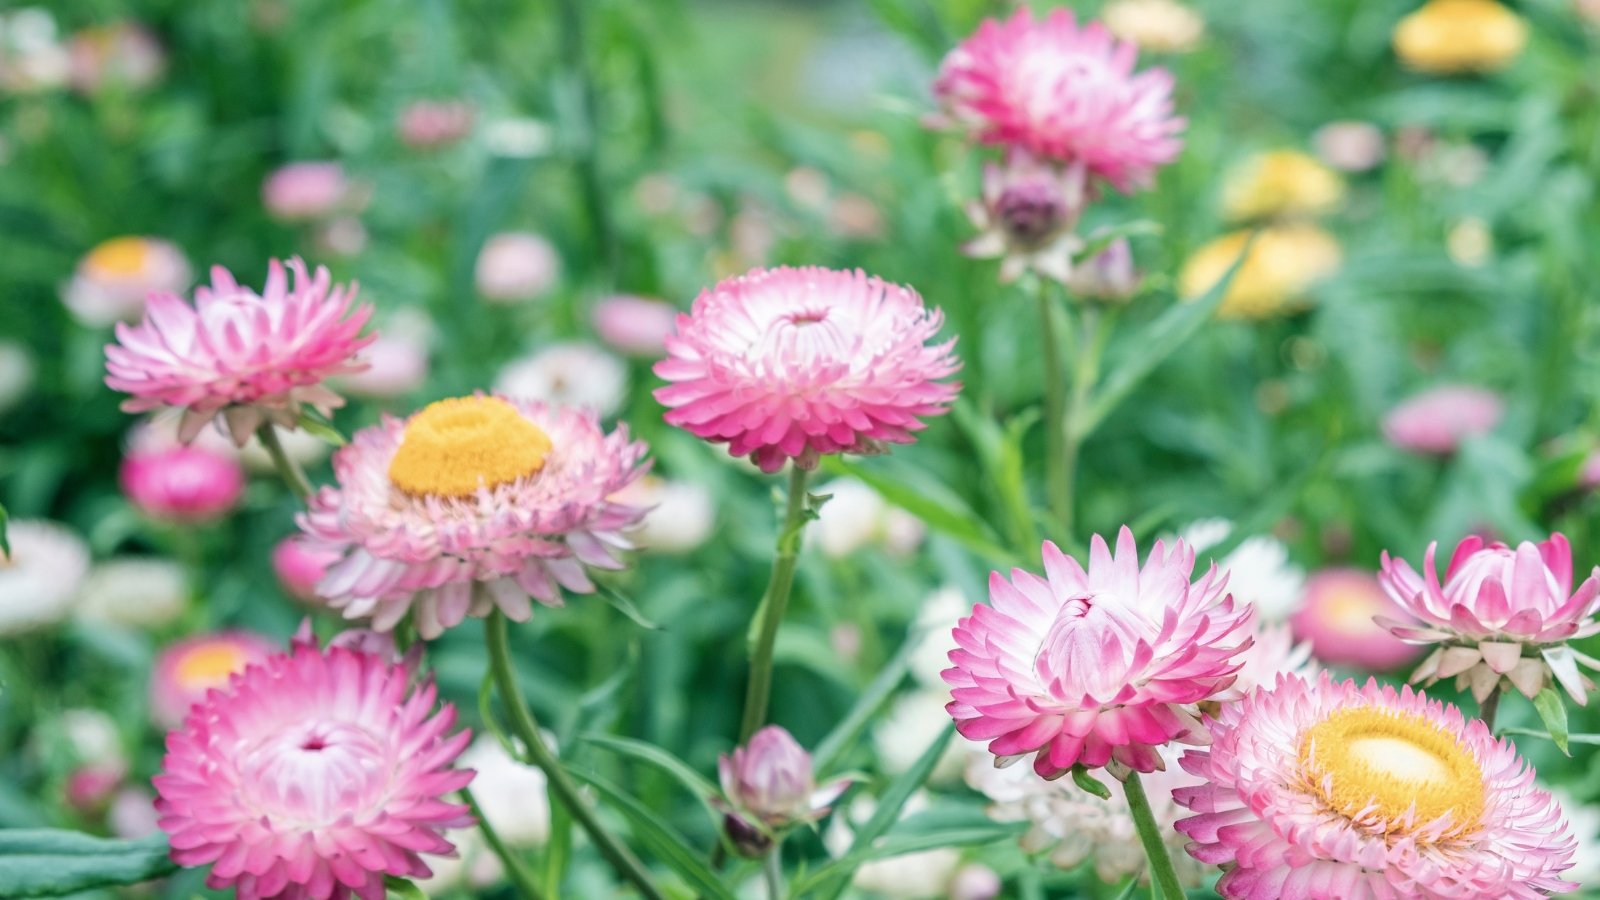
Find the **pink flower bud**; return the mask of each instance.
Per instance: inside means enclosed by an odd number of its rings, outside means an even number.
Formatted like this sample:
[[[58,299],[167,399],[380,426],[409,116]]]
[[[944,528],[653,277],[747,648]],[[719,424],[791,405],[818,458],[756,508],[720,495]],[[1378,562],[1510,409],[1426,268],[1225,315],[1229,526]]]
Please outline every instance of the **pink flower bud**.
[[[1139,287],[1141,276],[1135,268],[1130,246],[1126,239],[1118,238],[1092,257],[1081,261],[1074,267],[1068,282],[1068,288],[1074,296],[1090,300],[1118,303],[1131,299]]]
[[[849,784],[842,780],[819,790],[815,784],[811,756],[781,726],[771,725],[756,732],[746,746],[736,748],[731,755],[720,756],[718,765],[720,783],[731,811],[750,825],[774,829],[819,819]]]
[[[184,523],[198,523],[210,521],[225,515],[237,505],[245,486],[245,476],[237,458],[196,444],[147,451],[131,450],[122,463],[119,473],[119,483],[129,502],[146,515],[157,520]]]

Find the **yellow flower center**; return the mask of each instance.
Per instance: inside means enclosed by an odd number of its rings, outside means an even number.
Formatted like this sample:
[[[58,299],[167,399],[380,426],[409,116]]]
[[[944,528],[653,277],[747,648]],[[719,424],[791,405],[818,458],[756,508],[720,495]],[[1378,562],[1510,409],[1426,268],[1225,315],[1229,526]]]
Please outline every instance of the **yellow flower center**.
[[[134,276],[146,270],[151,253],[150,242],[138,237],[119,237],[104,242],[93,248],[86,258],[86,267],[96,274],[104,276]]]
[[[409,495],[463,498],[472,496],[481,488],[494,488],[540,472],[553,446],[548,436],[508,402],[494,397],[468,397],[437,401],[412,416],[404,430],[401,444],[391,462],[388,473],[391,483]]]
[[[1353,819],[1370,810],[1393,825],[1415,805],[1413,828],[1420,828],[1448,813],[1453,831],[1472,827],[1482,814],[1485,800],[1483,778],[1475,759],[1455,735],[1420,714],[1370,706],[1340,710],[1306,731],[1299,748],[1301,770],[1331,809]]]
[[[175,671],[177,681],[187,689],[204,689],[225,684],[231,675],[245,668],[247,661],[244,653],[233,644],[220,642],[197,647],[184,654],[177,664]]]

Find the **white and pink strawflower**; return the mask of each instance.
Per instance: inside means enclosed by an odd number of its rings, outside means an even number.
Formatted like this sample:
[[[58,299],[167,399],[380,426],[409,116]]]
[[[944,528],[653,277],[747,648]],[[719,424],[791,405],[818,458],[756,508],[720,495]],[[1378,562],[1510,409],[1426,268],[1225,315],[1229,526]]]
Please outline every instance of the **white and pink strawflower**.
[[[1176,159],[1186,121],[1172,113],[1172,76],[1160,67],[1135,73],[1137,49],[1133,43],[1118,40],[1098,21],[1080,26],[1070,9],[1057,9],[1037,19],[1025,5],[1005,21],[989,19],[944,58],[933,88],[948,121],[983,143],[1024,149],[1038,156],[1085,167],[1089,175],[1124,191],[1148,184],[1157,168]]]
[[[762,845],[762,837],[794,825],[815,822],[827,813],[830,807],[849,786],[851,779],[841,779],[820,787],[816,785],[811,757],[785,729],[775,724],[757,730],[746,745],[718,758],[719,781],[724,797],[719,803],[728,811],[730,836],[743,847],[754,850]]]
[[[1403,609],[1387,595],[1375,575],[1368,571],[1346,568],[1328,568],[1314,573],[1306,580],[1303,601],[1288,621],[1297,638],[1308,642],[1319,660],[1333,666],[1351,666],[1373,672],[1386,672],[1418,659],[1423,649],[1398,638],[1376,621],[1376,617],[1404,616]]]
[[[342,647],[319,648],[307,629],[290,647],[233,677],[226,688],[212,691],[168,737],[162,772],[153,779],[160,828],[170,837],[172,860],[185,867],[211,866],[206,883],[213,889],[233,888],[241,900],[383,900],[385,875],[411,879],[432,874],[419,854],[452,854],[454,848],[441,832],[473,823],[468,811],[451,796],[470,782],[474,773],[450,767],[471,739],[468,730],[450,733],[456,719],[453,707],[436,708],[437,691],[430,682],[414,688],[412,669],[383,657]]]
[[[355,304],[356,288],[333,285],[327,268],[319,267],[313,276],[297,257],[289,261],[292,283],[279,261],[271,261],[265,288],[259,293],[239,285],[225,268],[214,267],[211,286],[196,288],[193,304],[172,293],[151,294],[141,323],[116,326],[117,343],[106,346],[108,387],[131,395],[121,408],[130,413],[170,407],[184,410],[178,437],[187,444],[211,420],[221,415],[236,444],[242,446],[260,425],[269,422],[287,429],[295,428],[303,404],[328,414],[344,401],[322,384],[327,377],[361,370],[356,354],[374,338],[360,334],[372,307]]]
[[[1571,548],[1565,536],[1557,532],[1541,543],[1524,541],[1514,548],[1473,535],[1458,543],[1441,584],[1435,568],[1436,543],[1428,545],[1421,576],[1403,560],[1383,554],[1380,580],[1386,592],[1414,621],[1380,617],[1377,621],[1403,640],[1436,648],[1411,677],[1427,684],[1453,676],[1482,702],[1505,679],[1530,698],[1550,684],[1552,676],[1581,706],[1594,683],[1578,666],[1600,670],[1600,661],[1575,650],[1570,642],[1600,633],[1600,567],[1595,567],[1574,592]]]
[[[667,357],[655,364],[654,373],[671,383],[654,394],[668,409],[665,420],[711,442],[728,444],[730,456],[749,457],[765,472],[776,472],[790,459],[803,468],[814,468],[822,454],[882,452],[890,444],[911,442],[924,417],[945,413],[960,387],[955,383],[938,381],[959,369],[951,341],[929,344],[943,324],[941,312],[927,309],[915,291],[857,271],[782,267],[726,279],[697,297],[690,314],[678,316],[677,333],[667,340]]]
[[[149,448],[131,447],[120,465],[118,477],[123,494],[134,507],[147,516],[158,521],[188,524],[206,523],[225,516],[238,505],[247,484],[243,467],[235,455],[197,443]]]
[[[1002,766],[1032,753],[1035,772],[1056,779],[1078,764],[1092,769],[1113,762],[1144,774],[1162,768],[1159,748],[1171,742],[1202,745],[1209,739],[1194,706],[1230,688],[1250,642],[1251,607],[1235,603],[1215,565],[1199,580],[1191,582],[1195,553],[1180,539],[1170,549],[1159,540],[1141,568],[1132,532],[1122,528],[1114,555],[1100,535],[1093,536],[1088,570],[1047,541],[1043,546],[1044,579],[1017,568],[1009,581],[994,571],[990,577],[990,605],[978,604],[953,632],[957,648],[948,655],[953,666],[942,673],[954,698],[947,708],[959,732],[969,740],[984,741]]]
[[[76,320],[88,327],[101,327],[119,321],[136,320],[143,313],[148,296],[153,293],[175,293],[183,291],[192,283],[192,272],[189,262],[181,250],[169,241],[152,237],[120,236],[99,243],[79,260],[72,278],[61,290],[61,301]]]
[[[973,258],[1001,258],[999,277],[1002,283],[1014,282],[1028,270],[1063,283],[1072,275],[1074,256],[1085,246],[1075,231],[1086,201],[1086,169],[1081,165],[1067,165],[1038,159],[1026,151],[1013,148],[1003,164],[991,162],[985,164],[981,202],[969,203],[968,215],[980,235],[963,245],[962,251]]]
[[[484,617],[497,607],[514,621],[526,621],[532,614],[530,596],[549,606],[562,605],[561,587],[579,594],[595,590],[584,567],[621,568],[614,551],[632,546],[621,533],[636,524],[647,510],[610,499],[644,472],[645,445],[631,440],[624,426],[606,434],[593,412],[480,395],[437,401],[406,419],[389,418],[358,433],[332,460],[337,485],[322,487],[298,520],[311,548],[339,554],[315,591],[349,619],[371,618],[375,630],[390,631],[410,612],[421,636],[432,639],[470,615]]]
[[[1213,738],[1209,750],[1188,750],[1181,766],[1205,783],[1175,790],[1175,800],[1195,814],[1175,824],[1191,841],[1187,851],[1200,861],[1225,869],[1215,889],[1226,900],[1368,900],[1484,898],[1531,900],[1577,887],[1560,876],[1570,866],[1574,843],[1551,796],[1534,785],[1535,776],[1508,739],[1496,739],[1481,721],[1464,719],[1460,711],[1407,688],[1334,681],[1326,674],[1310,683],[1292,675],[1225,708],[1209,724]]]

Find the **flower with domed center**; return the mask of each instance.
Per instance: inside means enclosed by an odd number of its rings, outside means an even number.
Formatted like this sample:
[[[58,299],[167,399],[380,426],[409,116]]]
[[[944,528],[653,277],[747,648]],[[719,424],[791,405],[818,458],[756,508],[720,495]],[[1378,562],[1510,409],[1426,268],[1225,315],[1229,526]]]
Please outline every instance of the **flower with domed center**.
[[[938,381],[959,369],[951,341],[928,345],[943,323],[939,310],[928,311],[916,291],[858,272],[786,267],[755,271],[722,281],[696,298],[691,314],[679,316],[676,334],[667,340],[667,357],[654,365],[655,374],[671,383],[654,394],[668,409],[665,420],[713,443],[728,443],[730,456],[748,456],[766,472],[776,472],[791,458],[803,468],[814,468],[820,454],[881,452],[887,444],[912,442],[914,432],[924,427],[919,417],[944,414],[960,384]]]
[[[560,587],[582,594],[595,590],[584,567],[621,568],[612,550],[631,546],[620,533],[638,522],[647,510],[608,499],[643,473],[644,444],[631,441],[624,426],[605,434],[592,412],[483,395],[437,401],[405,420],[391,418],[359,432],[333,459],[336,486],[323,486],[298,520],[311,549],[339,553],[315,591],[348,619],[371,617],[374,630],[389,631],[410,611],[421,636],[432,639],[470,615],[484,617],[496,606],[515,622],[531,617],[530,595],[546,605],[561,605]]]
[[[1524,541],[1515,548],[1472,535],[1457,544],[1441,585],[1435,567],[1436,543],[1428,545],[1420,577],[1404,560],[1382,555],[1381,583],[1390,597],[1417,622],[1406,622],[1380,616],[1377,621],[1401,639],[1438,648],[1417,669],[1411,680],[1429,683],[1455,676],[1459,685],[1468,684],[1481,702],[1505,679],[1530,698],[1549,684],[1552,675],[1581,706],[1594,683],[1577,668],[1579,663],[1600,671],[1600,662],[1575,650],[1569,643],[1600,632],[1600,567],[1593,568],[1588,578],[1574,592],[1571,550],[1567,539],[1558,532],[1539,544]]]
[[[1038,160],[1025,151],[1012,149],[1004,166],[991,162],[985,165],[982,202],[969,205],[968,215],[981,234],[963,246],[963,253],[976,258],[1001,258],[1000,281],[1010,283],[1030,269],[1058,281],[1066,281],[1072,273],[1074,255],[1084,246],[1075,229],[1085,204],[1085,168],[1080,165],[1063,166]]]
[[[213,889],[233,888],[241,900],[383,900],[385,875],[411,879],[432,874],[418,854],[452,854],[454,848],[441,831],[473,824],[466,807],[450,800],[474,775],[450,766],[470,740],[470,731],[450,732],[456,717],[451,705],[436,711],[437,692],[432,683],[413,688],[413,670],[379,656],[343,647],[319,648],[306,630],[288,650],[247,668],[221,689],[212,691],[168,737],[162,773],[153,778],[160,828],[170,837],[172,860],[185,867],[212,866],[206,882]]]
[[[1509,739],[1497,740],[1480,720],[1465,720],[1459,711],[1407,688],[1333,681],[1326,673],[1311,684],[1290,675],[1226,708],[1211,723],[1210,750],[1188,750],[1181,762],[1184,769],[1206,783],[1174,791],[1175,800],[1196,815],[1178,821],[1175,828],[1192,838],[1188,850],[1199,861],[1226,869],[1215,890],[1225,898],[1258,898],[1367,900],[1473,898],[1528,900],[1576,888],[1560,876],[1569,865],[1574,845],[1552,796],[1534,786],[1535,773],[1523,763]]]
[[[997,571],[990,575],[990,605],[979,604],[953,630],[957,648],[948,654],[953,667],[943,671],[954,700],[946,707],[963,737],[982,742],[1004,763],[1034,753],[1034,771],[1046,778],[1058,777],[1077,765],[1100,767],[1112,761],[1145,774],[1163,767],[1158,748],[1170,742],[1204,744],[1208,738],[1193,706],[1230,688],[1250,642],[1251,607],[1235,603],[1216,567],[1191,584],[1194,552],[1180,540],[1169,549],[1158,540],[1141,569],[1131,530],[1121,529],[1114,555],[1098,534],[1092,539],[1088,571],[1049,542],[1043,544],[1044,579],[1017,568],[1008,582]]]
[[[372,308],[353,305],[355,289],[332,285],[328,269],[319,267],[312,277],[298,257],[287,264],[295,279],[291,285],[282,265],[272,260],[264,290],[260,294],[239,285],[225,268],[214,267],[211,286],[196,288],[193,305],[171,292],[151,294],[139,325],[117,324],[117,343],[106,346],[108,387],[132,395],[121,407],[129,413],[169,407],[183,409],[179,439],[189,443],[206,423],[222,414],[235,442],[242,446],[259,425],[268,422],[293,430],[303,403],[328,413],[344,401],[321,384],[329,376],[360,370],[355,354],[374,338],[359,334]]]
[[[1021,148],[1041,157],[1084,166],[1088,174],[1124,191],[1149,183],[1155,169],[1177,158],[1186,121],[1172,114],[1172,76],[1162,68],[1135,73],[1136,45],[1116,40],[1099,22],[1079,27],[1071,10],[1057,9],[1037,20],[1026,5],[1005,21],[990,19],[944,58],[934,88],[949,121],[985,144]]]
[[[95,246],[79,261],[72,278],[62,289],[61,298],[71,314],[80,322],[91,327],[100,327],[117,321],[136,319],[145,308],[147,297],[151,292],[178,292],[187,288],[191,280],[191,267],[180,249],[168,241],[149,237],[122,236],[107,240]]]

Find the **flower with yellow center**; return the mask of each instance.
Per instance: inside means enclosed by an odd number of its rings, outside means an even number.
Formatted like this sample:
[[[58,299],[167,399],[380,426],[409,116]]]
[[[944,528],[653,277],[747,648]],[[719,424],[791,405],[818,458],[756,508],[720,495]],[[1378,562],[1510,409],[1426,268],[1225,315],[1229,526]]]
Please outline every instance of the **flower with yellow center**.
[[[1344,198],[1344,182],[1334,171],[1308,155],[1294,150],[1276,150],[1255,155],[1231,174],[1223,187],[1223,204],[1226,217],[1235,221],[1320,215],[1335,209]]]
[[[442,400],[428,406],[411,418],[404,428],[402,441],[389,466],[389,478],[394,485],[410,496],[469,497],[484,488],[492,489],[539,473],[553,447],[548,436],[503,399],[480,396]]]
[[[1215,889],[1223,898],[1340,898],[1346,900],[1493,898],[1533,900],[1574,888],[1561,875],[1570,865],[1575,844],[1552,797],[1534,785],[1535,773],[1522,762],[1510,740],[1496,739],[1484,724],[1408,688],[1399,690],[1370,681],[1364,686],[1323,675],[1311,682],[1290,675],[1223,708],[1210,724],[1211,748],[1187,751],[1181,765],[1204,783],[1175,790],[1174,800],[1194,813],[1174,826],[1192,840],[1187,851],[1202,862],[1225,869]]]
[[[1527,25],[1517,14],[1494,0],[1429,0],[1421,8],[1403,18],[1393,32],[1393,43],[1396,53],[1404,64],[1419,71],[1436,74],[1484,73],[1507,68],[1520,55],[1527,42]]]
[[[93,247],[80,261],[72,279],[62,290],[62,300],[72,315],[86,326],[97,327],[120,321],[137,319],[144,309],[147,295],[153,292],[180,292],[187,288],[192,276],[190,265],[180,250],[170,242],[150,237],[122,236],[107,240]]]
[[[1194,50],[1204,37],[1205,21],[1196,10],[1175,0],[1113,0],[1102,8],[1100,17],[1109,31],[1117,37],[1133,42],[1141,49],[1156,53],[1184,53]]]
[[[177,726],[193,705],[203,699],[209,690],[225,687],[233,675],[242,671],[249,665],[262,660],[279,649],[271,640],[251,632],[229,631],[203,635],[177,642],[163,649],[158,656],[152,672],[149,693],[151,716],[159,726],[170,729]]]
[[[1187,300],[1197,299],[1219,282],[1250,245],[1250,250],[1227,289],[1218,313],[1219,317],[1258,319],[1293,312],[1302,307],[1309,288],[1338,269],[1342,253],[1337,240],[1329,233],[1311,224],[1272,225],[1255,232],[1244,230],[1234,231],[1200,247],[1185,263],[1179,275],[1180,294]],[[1253,245],[1249,243],[1253,232],[1258,235]]]

